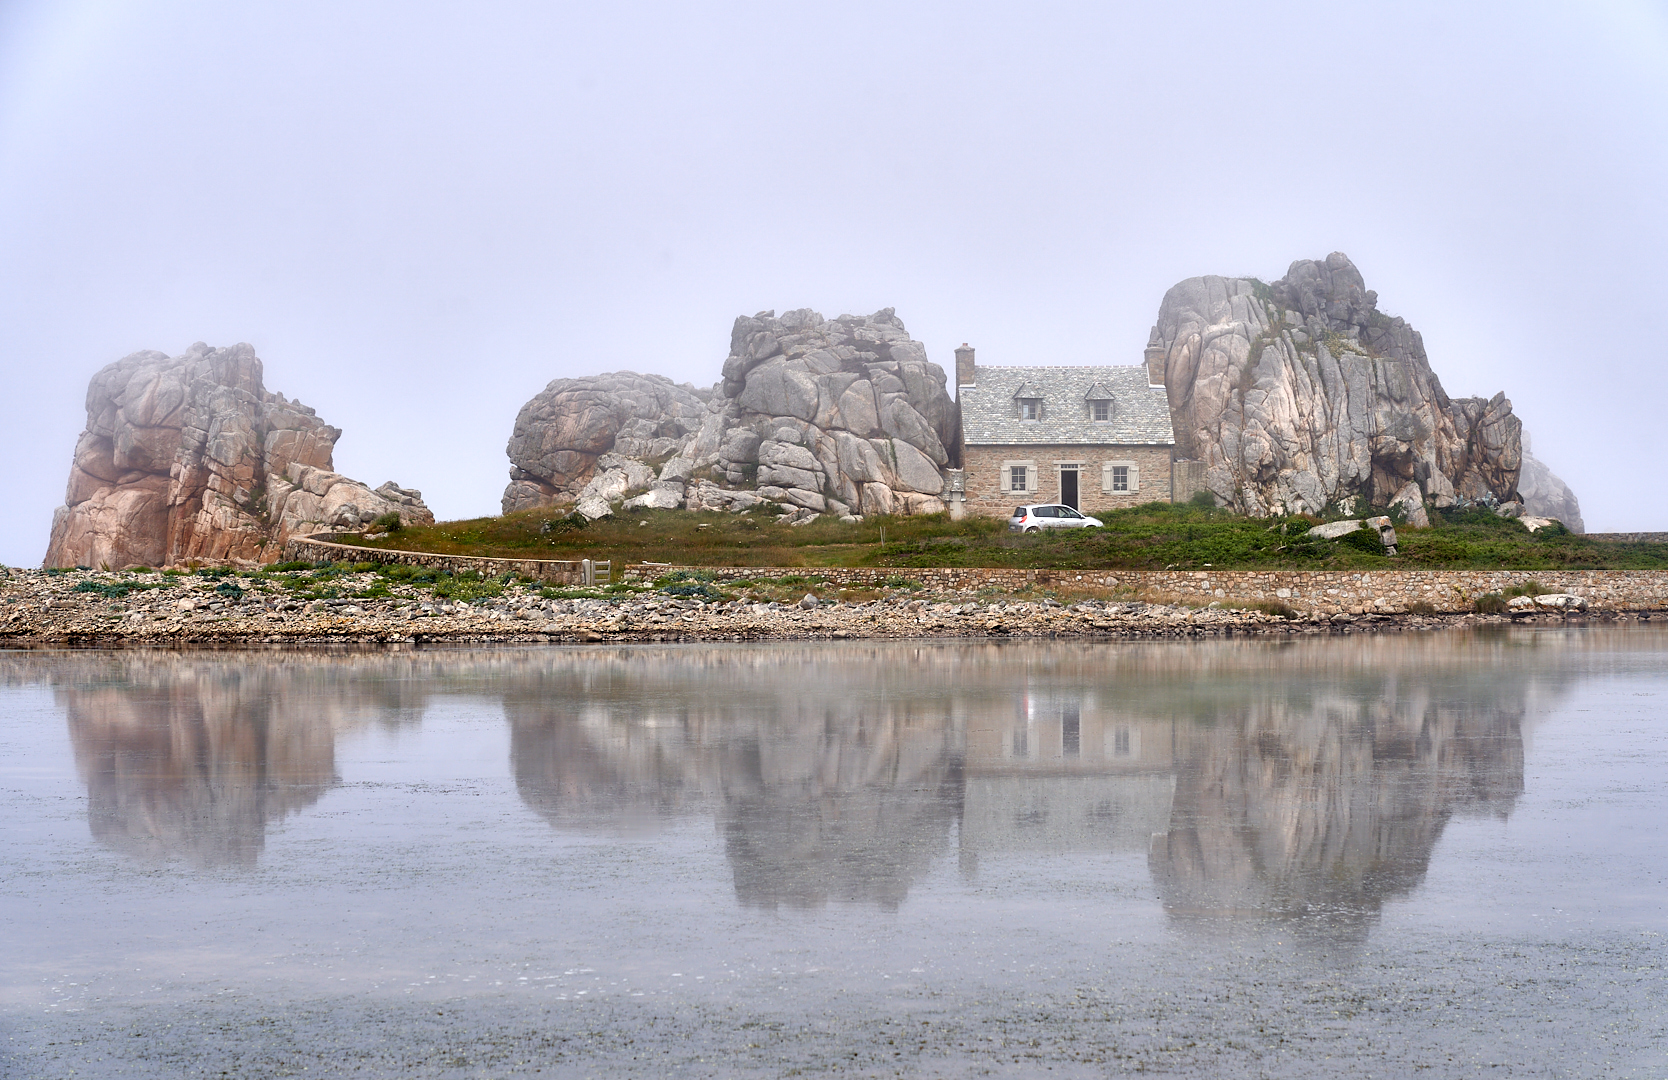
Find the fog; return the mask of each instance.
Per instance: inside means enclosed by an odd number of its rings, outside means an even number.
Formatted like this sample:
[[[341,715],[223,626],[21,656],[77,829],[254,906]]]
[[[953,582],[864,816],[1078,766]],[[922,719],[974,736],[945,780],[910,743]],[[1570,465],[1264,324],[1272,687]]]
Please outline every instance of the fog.
[[[266,381],[343,429],[335,465],[353,478],[419,487],[442,519],[494,513],[508,474],[504,446],[519,405],[555,377],[634,368],[708,385],[717,379],[736,314],[810,306],[830,316],[892,306],[940,365],[964,339],[989,363],[1136,363],[1166,288],[1210,272],[1279,278],[1291,260],[1348,252],[1387,311],[1419,327],[1443,385],[1455,396],[1507,391],[1543,459],[1578,492],[1589,530],[1668,529],[1668,512],[1636,474],[1653,465],[1665,391],[1663,322],[1668,271],[1668,14],[1660,3],[1033,5],[934,4],[722,5],[129,4],[13,1],[0,8],[0,562],[38,565],[64,487],[89,375],[132,351],[251,341],[266,363]]]

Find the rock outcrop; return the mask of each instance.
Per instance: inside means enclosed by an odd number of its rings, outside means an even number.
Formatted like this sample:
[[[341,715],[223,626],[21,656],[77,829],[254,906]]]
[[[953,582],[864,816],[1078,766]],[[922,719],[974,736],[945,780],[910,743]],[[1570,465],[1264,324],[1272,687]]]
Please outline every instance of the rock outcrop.
[[[326,527],[359,528],[388,513],[398,513],[404,524],[430,524],[434,520],[418,492],[389,483],[375,490],[332,471],[332,450],[342,431],[321,422],[312,409],[263,388],[263,364],[248,343],[216,349],[199,342],[177,358],[145,350],[105,367],[92,378],[87,395],[87,426],[77,442],[64,506],[55,512],[45,566],[162,566],[192,560],[275,561],[290,535]]]
[[[1271,286],[1252,279],[1209,276],[1184,280],[1166,293],[1149,343],[1149,357],[1162,360],[1180,457],[1204,462],[1204,483],[1221,503],[1250,514],[1318,510],[1346,496],[1361,495],[1377,506],[1428,500],[1440,507],[1462,501],[1509,502],[1518,492],[1522,464],[1519,421],[1503,393],[1487,398],[1449,398],[1429,364],[1420,335],[1401,318],[1384,315],[1356,267],[1340,252],[1320,261],[1300,260]]]
[[[1529,516],[1548,518],[1558,521],[1571,531],[1579,534],[1585,532],[1577,497],[1567,484],[1552,473],[1546,465],[1532,455],[1527,434],[1525,432],[1522,466],[1517,490],[1524,503],[1524,513]]]
[[[943,511],[944,469],[953,465],[958,418],[942,371],[889,308],[866,317],[844,315],[830,321],[806,308],[776,316],[772,311],[736,319],[721,381],[709,391],[629,372],[554,381],[522,409],[507,449],[512,465],[503,511],[569,504],[592,518],[622,507],[743,510],[768,501],[800,521],[820,514],[927,513]]]

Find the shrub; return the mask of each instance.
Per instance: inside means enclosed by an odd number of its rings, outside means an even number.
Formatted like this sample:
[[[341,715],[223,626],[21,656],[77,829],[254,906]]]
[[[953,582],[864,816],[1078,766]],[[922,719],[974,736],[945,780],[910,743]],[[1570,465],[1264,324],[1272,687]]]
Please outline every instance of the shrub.
[[[1342,545],[1366,554],[1385,555],[1385,549],[1376,529],[1369,527],[1363,527],[1341,537],[1338,542]]]
[[[395,532],[403,529],[403,522],[398,512],[391,511],[378,516],[372,523],[372,530],[382,532]]]
[[[691,571],[687,570],[677,570],[657,578],[654,582],[655,586],[663,589],[676,584],[689,582],[710,583],[717,579],[712,571],[702,570]]]
[[[235,601],[243,599],[244,591],[236,582],[227,580],[219,583],[215,588],[215,593]]]
[[[1407,605],[1407,609],[1410,614],[1425,615],[1433,615],[1437,614],[1437,609],[1431,602],[1424,600],[1419,600],[1411,602]]]
[[[589,519],[574,511],[565,516],[547,520],[541,523],[538,531],[541,535],[585,529],[590,523]]]
[[[667,585],[661,588],[661,592],[674,597],[710,599],[720,599],[721,595],[711,585],[695,582],[687,582]]]
[[[1542,586],[1535,579],[1530,579],[1517,585],[1512,586],[1505,590],[1503,595],[1507,598],[1522,596],[1532,596],[1542,595],[1549,591]]]
[[[1262,601],[1251,605],[1253,609],[1258,610],[1270,615],[1290,620],[1300,618],[1300,613],[1290,606],[1280,601]]]
[[[1500,614],[1507,612],[1507,602],[1505,597],[1498,593],[1490,593],[1475,598],[1473,605],[1475,611],[1480,614]]]
[[[275,564],[266,568],[269,573],[279,573],[300,571],[314,568],[316,564],[303,560],[293,560]]]
[[[114,599],[124,597],[134,588],[126,583],[104,583],[89,580],[79,582],[73,587],[72,592],[79,593],[94,593],[104,597]]]
[[[1216,509],[1215,495],[1210,490],[1206,489],[1195,492],[1188,500],[1188,506],[1199,509]]]

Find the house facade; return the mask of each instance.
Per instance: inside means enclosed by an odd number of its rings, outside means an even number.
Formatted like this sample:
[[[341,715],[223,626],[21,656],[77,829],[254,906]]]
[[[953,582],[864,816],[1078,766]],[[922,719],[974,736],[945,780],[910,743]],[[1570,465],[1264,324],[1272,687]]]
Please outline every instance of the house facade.
[[[1007,517],[1015,506],[1028,503],[1061,503],[1091,514],[1154,501],[1172,501],[1175,441],[1167,393],[1161,381],[1150,379],[1148,366],[977,366],[973,349],[964,344],[956,353],[957,398],[961,416],[962,508],[968,513]]]

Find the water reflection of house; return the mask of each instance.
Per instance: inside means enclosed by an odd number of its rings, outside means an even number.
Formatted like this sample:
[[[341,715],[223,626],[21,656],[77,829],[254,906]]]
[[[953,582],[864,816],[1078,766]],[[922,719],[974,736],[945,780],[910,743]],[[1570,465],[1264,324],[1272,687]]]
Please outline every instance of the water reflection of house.
[[[1091,693],[1060,696],[1027,693],[1015,699],[1014,716],[1006,724],[983,718],[968,720],[960,843],[964,862],[981,854],[1028,851],[1145,851],[1151,834],[1165,830],[1175,785],[1173,757],[1174,723],[1140,720],[1119,712],[1111,701]]]

